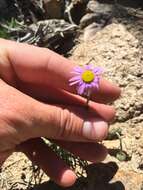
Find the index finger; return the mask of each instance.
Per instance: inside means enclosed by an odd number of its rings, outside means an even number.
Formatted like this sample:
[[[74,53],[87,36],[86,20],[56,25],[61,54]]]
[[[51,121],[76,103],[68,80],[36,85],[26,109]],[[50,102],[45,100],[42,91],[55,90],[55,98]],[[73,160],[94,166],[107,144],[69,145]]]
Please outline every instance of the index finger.
[[[25,44],[22,44],[5,40],[1,39],[0,42],[0,46],[5,49],[6,54],[8,57],[9,63],[9,67],[11,67],[11,72],[14,72],[15,76],[19,81],[19,85],[20,85],[20,81],[26,83],[35,84],[39,84],[51,86],[57,88],[63,89],[72,93],[76,93],[76,88],[74,87],[70,87],[69,84],[69,80],[72,76],[71,72],[75,66],[72,62],[65,58],[55,53],[50,50],[45,48],[41,48]],[[109,102],[114,100],[119,97],[120,93],[120,88],[115,85],[112,84],[104,79],[101,79],[100,82],[99,87],[99,91],[94,95],[93,96],[93,100],[100,102]],[[5,75],[2,72],[4,65],[1,65],[1,75]]]

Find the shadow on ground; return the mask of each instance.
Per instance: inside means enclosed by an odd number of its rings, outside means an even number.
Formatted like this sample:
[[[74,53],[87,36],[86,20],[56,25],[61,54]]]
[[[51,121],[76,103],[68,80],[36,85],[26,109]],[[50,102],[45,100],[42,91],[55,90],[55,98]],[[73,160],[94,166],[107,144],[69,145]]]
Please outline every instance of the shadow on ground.
[[[63,189],[70,190],[83,190],[81,189],[88,190],[125,190],[125,188],[122,182],[121,181],[111,182],[111,181],[118,170],[118,167],[116,163],[114,162],[110,162],[108,163],[101,163],[89,165],[87,169],[87,177],[85,178],[79,178],[74,186],[67,188],[63,188],[57,185],[53,182],[52,181],[46,182],[42,184],[38,185],[31,189],[32,190],[51,190],[49,189],[56,190],[65,190]]]

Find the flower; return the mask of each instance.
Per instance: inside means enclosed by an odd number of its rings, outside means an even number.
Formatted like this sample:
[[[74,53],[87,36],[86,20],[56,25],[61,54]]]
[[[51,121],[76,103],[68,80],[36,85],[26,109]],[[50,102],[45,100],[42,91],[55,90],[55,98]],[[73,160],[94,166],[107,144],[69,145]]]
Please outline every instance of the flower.
[[[69,85],[71,86],[76,85],[77,89],[77,93],[80,95],[82,95],[89,96],[92,92],[95,89],[99,90],[99,84],[100,76],[103,71],[104,70],[100,67],[95,67],[92,65],[84,65],[83,67],[79,66],[74,67],[73,71],[71,73],[75,75],[69,81]]]

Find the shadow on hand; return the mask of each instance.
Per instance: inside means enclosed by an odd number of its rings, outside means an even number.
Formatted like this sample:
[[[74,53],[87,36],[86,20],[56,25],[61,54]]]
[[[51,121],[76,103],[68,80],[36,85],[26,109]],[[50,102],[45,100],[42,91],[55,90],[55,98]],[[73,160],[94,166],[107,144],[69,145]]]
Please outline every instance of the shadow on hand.
[[[75,184],[71,187],[67,188],[63,188],[57,185],[53,182],[52,181],[46,182],[42,184],[38,185],[31,189],[32,190],[51,190],[49,189],[56,190],[83,190],[81,189],[88,190],[125,190],[125,188],[122,182],[121,181],[111,182],[110,182],[118,170],[118,167],[116,163],[114,162],[110,162],[108,163],[104,163],[92,164],[87,167],[87,176],[86,178],[82,177],[77,180],[76,184]]]

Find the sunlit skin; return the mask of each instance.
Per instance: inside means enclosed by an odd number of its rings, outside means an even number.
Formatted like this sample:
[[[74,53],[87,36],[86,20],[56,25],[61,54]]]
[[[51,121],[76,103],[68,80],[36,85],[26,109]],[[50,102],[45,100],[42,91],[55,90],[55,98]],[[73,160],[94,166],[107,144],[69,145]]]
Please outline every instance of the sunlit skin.
[[[59,158],[51,151],[41,139],[42,136],[51,139],[58,144],[83,159],[94,162],[98,162],[104,159],[107,154],[107,149],[102,145],[97,143],[105,138],[108,132],[108,123],[115,117],[115,109],[111,106],[107,105],[120,97],[120,90],[117,86],[112,84],[104,79],[100,79],[99,91],[94,95],[89,103],[89,107],[88,114],[85,108],[86,99],[76,94],[76,89],[74,86],[70,87],[68,81],[73,76],[71,72],[75,66],[72,62],[57,54],[45,48],[39,48],[25,44],[21,44],[0,39],[0,107],[0,163],[4,162],[14,151],[19,151],[25,153],[31,160],[33,162],[40,166],[57,184],[64,186],[70,186],[76,181],[76,174]],[[86,127],[84,132],[88,133],[90,138],[85,137],[83,131],[85,120],[95,126],[96,132],[94,136],[88,132]]]

